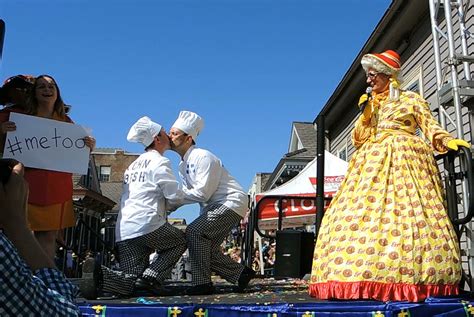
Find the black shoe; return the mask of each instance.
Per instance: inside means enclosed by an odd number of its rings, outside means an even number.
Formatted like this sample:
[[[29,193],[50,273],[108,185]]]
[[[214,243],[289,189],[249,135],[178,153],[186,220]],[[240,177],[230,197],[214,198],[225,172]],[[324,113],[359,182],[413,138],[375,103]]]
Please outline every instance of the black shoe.
[[[248,285],[251,279],[252,279],[256,276],[256,272],[250,268],[246,266],[245,265],[244,269],[241,274],[238,281],[238,291],[243,292]]]
[[[184,293],[186,295],[191,295],[189,296],[198,295],[209,295],[213,294],[215,290],[213,285],[211,281],[210,283],[197,285],[191,287],[185,290]]]
[[[144,291],[151,290],[157,288],[158,288],[162,285],[160,283],[155,280],[153,280],[149,278],[143,277],[138,277],[135,283],[134,289],[138,291]]]
[[[99,291],[101,279],[101,269],[100,264],[96,262],[94,258],[90,257],[86,258],[82,264],[82,276],[79,282],[79,288],[81,293],[84,298],[91,300],[97,298]]]
[[[157,281],[153,279],[145,277],[139,277],[136,281],[135,283],[134,290],[135,295],[151,295],[149,294],[156,296],[166,296],[175,295],[172,290],[164,287]]]

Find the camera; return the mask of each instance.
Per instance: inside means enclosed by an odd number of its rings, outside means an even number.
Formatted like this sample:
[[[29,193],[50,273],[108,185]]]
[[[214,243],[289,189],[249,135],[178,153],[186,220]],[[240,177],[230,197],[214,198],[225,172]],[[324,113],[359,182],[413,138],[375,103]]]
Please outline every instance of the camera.
[[[6,184],[8,181],[13,169],[13,167],[19,163],[17,160],[11,159],[0,159],[0,179],[3,184]]]

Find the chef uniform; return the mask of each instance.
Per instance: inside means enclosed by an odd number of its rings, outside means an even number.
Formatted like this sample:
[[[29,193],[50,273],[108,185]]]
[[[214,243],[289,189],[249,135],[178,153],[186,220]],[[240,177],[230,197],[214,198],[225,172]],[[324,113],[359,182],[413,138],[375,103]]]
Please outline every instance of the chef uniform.
[[[248,209],[248,196],[234,178],[226,169],[219,158],[207,150],[199,148],[193,145],[188,149],[179,165],[179,173],[182,183],[182,189],[184,193],[184,203],[200,203],[200,216],[193,221],[186,229],[186,239],[188,244],[192,273],[192,284],[197,292],[201,289],[208,287],[210,292],[204,291],[200,294],[212,293],[211,270],[231,283],[237,283],[242,274],[246,269],[243,265],[234,261],[222,253],[220,246],[224,239],[228,236],[232,229],[238,226]],[[204,125],[203,119],[195,113],[182,110],[173,127],[193,137],[194,142]],[[247,279],[244,287],[249,283]]]
[[[132,126],[127,137],[128,141],[141,143],[147,148],[146,152],[139,156],[127,169],[124,174],[123,191],[121,201],[121,206],[116,225],[116,238],[120,261],[121,272],[115,271],[102,267],[103,285],[104,290],[123,295],[128,295],[133,292],[135,281],[140,277],[159,286],[169,276],[174,266],[186,249],[186,243],[184,233],[167,222],[167,215],[166,206],[168,202],[174,204],[180,203],[183,197],[182,193],[178,188],[178,183],[172,171],[170,161],[156,150],[149,147],[160,132],[165,133],[160,125],[152,121],[147,117],[143,117]],[[156,251],[158,255],[148,266],[150,254]]]

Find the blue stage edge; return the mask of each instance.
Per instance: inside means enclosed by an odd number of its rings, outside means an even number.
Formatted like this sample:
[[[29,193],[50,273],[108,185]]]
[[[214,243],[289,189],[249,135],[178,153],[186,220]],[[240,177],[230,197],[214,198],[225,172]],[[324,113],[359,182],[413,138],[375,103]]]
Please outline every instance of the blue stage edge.
[[[474,301],[472,297],[468,299],[456,297],[458,298],[430,298],[421,303],[396,302],[356,301],[329,301],[299,304],[289,304],[285,303],[279,304],[226,305],[218,304],[187,304],[171,306],[155,303],[144,298],[138,298],[136,304],[96,304],[79,305],[84,316],[146,316],[169,317],[265,317],[298,316],[304,317],[335,316],[399,317],[421,317],[436,316],[441,317],[474,316]]]

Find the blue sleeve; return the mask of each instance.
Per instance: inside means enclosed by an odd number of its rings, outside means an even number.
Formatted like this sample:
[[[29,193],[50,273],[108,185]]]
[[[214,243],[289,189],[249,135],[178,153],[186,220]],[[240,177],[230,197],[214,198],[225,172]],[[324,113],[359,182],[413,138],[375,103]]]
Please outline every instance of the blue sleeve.
[[[76,287],[66,280],[62,273],[55,269],[42,269],[37,271],[37,276],[33,275],[32,271],[20,257],[16,249],[4,234],[0,230],[0,316],[9,315],[34,315],[51,316],[55,315],[70,316],[80,316],[80,311],[73,301],[76,291]]]

